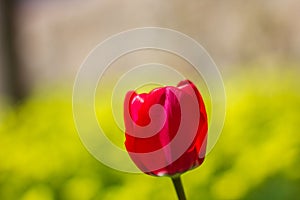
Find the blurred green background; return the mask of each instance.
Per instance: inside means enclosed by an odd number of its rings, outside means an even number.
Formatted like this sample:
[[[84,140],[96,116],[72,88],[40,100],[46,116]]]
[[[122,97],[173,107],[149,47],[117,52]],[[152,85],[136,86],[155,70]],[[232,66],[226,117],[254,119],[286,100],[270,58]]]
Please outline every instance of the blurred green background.
[[[246,5],[233,1],[222,3],[218,1],[191,1],[191,3],[176,1],[157,5],[148,1],[134,1],[125,4],[120,1],[61,1],[44,1],[16,1],[13,22],[18,29],[13,40],[14,48],[20,49],[15,53],[15,59],[21,62],[9,62],[10,56],[7,52],[5,22],[1,29],[2,43],[1,49],[0,114],[0,200],[33,200],[144,199],[177,199],[171,181],[167,178],[157,178],[142,174],[129,174],[113,170],[103,165],[91,156],[81,143],[73,121],[72,106],[72,84],[78,67],[91,48],[108,36],[119,31],[140,26],[161,26],[181,31],[193,37],[205,46],[219,66],[224,79],[227,98],[227,112],[223,131],[215,147],[207,157],[202,166],[183,175],[183,181],[188,199],[194,200],[203,199],[221,200],[230,199],[260,200],[271,199],[298,199],[300,195],[300,136],[299,132],[300,120],[300,98],[299,35],[299,25],[292,23],[291,18],[295,21],[299,13],[294,11],[300,6],[296,1],[254,1]],[[10,74],[11,64],[18,65],[15,76]],[[16,88],[10,87],[14,81],[19,82]],[[111,12],[120,14],[112,17]],[[149,6],[153,8],[153,12],[148,11]],[[113,124],[106,124],[114,130]],[[0,7],[5,8],[4,0]],[[107,22],[103,19],[112,19]]]

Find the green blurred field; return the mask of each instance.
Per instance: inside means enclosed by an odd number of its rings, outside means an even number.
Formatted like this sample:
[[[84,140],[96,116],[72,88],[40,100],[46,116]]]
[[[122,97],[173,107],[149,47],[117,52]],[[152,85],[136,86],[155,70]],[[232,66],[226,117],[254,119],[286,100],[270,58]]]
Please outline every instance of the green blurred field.
[[[264,200],[298,199],[300,195],[300,135],[299,131],[300,121],[300,70],[296,67],[266,68],[250,67],[224,76],[227,98],[227,114],[224,129],[219,141],[202,166],[183,175],[183,180],[188,198],[192,200],[203,199],[229,199]],[[106,199],[110,200],[129,199],[177,199],[169,178],[157,178],[141,174],[137,175],[118,172],[102,165],[90,155],[81,143],[76,131],[72,116],[72,88],[59,89],[55,88],[39,91],[34,94],[23,104],[16,109],[2,107],[0,117],[0,200],[49,200],[53,199],[62,200],[73,200]]]

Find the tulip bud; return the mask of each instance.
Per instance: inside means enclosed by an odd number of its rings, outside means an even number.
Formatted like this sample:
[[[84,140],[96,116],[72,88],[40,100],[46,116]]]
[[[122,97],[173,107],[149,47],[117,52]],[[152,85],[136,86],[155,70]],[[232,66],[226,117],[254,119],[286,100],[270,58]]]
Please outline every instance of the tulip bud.
[[[205,156],[208,124],[207,120],[207,116],[204,103],[200,93],[191,81],[186,80],[180,82],[176,87],[168,86],[154,89],[148,93],[137,94],[135,91],[129,91],[125,97],[124,110],[125,132],[126,139],[125,146],[131,158],[140,170],[147,174],[158,176],[174,176],[185,172],[202,164]]]

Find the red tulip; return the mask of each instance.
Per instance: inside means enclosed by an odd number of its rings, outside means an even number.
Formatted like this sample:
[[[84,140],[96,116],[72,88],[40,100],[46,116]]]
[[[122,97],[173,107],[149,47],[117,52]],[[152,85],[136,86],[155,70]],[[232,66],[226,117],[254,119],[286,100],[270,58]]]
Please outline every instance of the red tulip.
[[[145,173],[157,176],[173,176],[185,172],[202,164],[205,156],[208,124],[207,120],[207,116],[203,100],[195,85],[190,81],[186,80],[180,82],[176,87],[168,86],[155,89],[148,93],[137,94],[135,91],[130,91],[126,94],[124,106],[125,134],[126,137],[125,146],[131,158],[138,168]]]

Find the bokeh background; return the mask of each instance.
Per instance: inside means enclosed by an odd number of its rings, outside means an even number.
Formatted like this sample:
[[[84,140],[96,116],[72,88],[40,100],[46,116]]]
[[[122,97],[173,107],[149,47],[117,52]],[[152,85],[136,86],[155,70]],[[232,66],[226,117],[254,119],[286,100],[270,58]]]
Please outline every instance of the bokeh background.
[[[219,67],[224,79],[227,97],[227,114],[223,132],[217,144],[202,166],[182,176],[188,199],[225,199],[298,199],[300,195],[300,78],[300,23],[300,1],[292,0],[239,1],[235,0],[223,1],[216,0],[196,1],[161,1],[139,0],[126,1],[116,0],[59,0],[1,0],[0,5],[0,161],[0,200],[38,200],[137,199],[177,199],[169,178],[157,178],[141,174],[129,174],[116,171],[103,165],[91,156],[83,146],[77,134],[72,115],[72,87],[78,68],[91,49],[110,35],[132,28],[147,26],[157,26],[178,30],[194,38],[205,47]],[[154,58],[156,54],[145,52],[126,59],[122,63],[136,63]],[[172,63],[172,58],[160,55],[162,60]],[[107,125],[113,132],[115,128],[113,123]],[[121,61],[118,67],[122,67]]]

